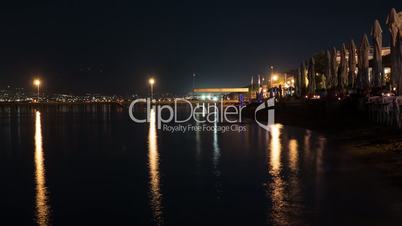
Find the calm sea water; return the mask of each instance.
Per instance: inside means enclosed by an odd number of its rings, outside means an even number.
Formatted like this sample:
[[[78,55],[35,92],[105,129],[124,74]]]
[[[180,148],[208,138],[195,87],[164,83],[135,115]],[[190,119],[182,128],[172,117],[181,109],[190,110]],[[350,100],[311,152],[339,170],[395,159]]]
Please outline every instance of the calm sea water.
[[[401,206],[399,201],[400,193],[363,166],[351,159],[324,135],[305,129],[278,124],[274,125],[269,133],[251,122],[244,123],[247,132],[202,132],[168,133],[157,129],[153,115],[149,124],[136,124],[131,121],[126,110],[119,110],[107,105],[97,107],[28,109],[2,107],[0,115],[0,196],[0,225],[341,225],[391,225],[400,223]]]

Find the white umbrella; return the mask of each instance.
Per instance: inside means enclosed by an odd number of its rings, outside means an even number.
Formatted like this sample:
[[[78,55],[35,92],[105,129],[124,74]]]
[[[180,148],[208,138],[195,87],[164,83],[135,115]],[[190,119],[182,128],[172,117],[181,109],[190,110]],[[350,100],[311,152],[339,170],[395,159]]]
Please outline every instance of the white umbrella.
[[[369,53],[370,45],[366,33],[363,37],[360,47],[359,52],[359,67],[358,65],[359,71],[359,79],[360,84],[359,88],[364,89],[368,89],[370,88],[368,71],[369,73]]]
[[[399,84],[399,76],[400,76],[402,72],[401,63],[401,57],[399,53],[399,46],[397,46],[398,40],[398,33],[400,30],[402,26],[402,12],[398,13],[397,13],[395,9],[393,8],[388,16],[387,21],[388,28],[390,32],[390,36],[391,40],[390,39],[391,61],[391,70],[392,84],[395,85]]]
[[[338,66],[337,65],[337,51],[335,47],[334,46],[331,52],[331,76],[332,74],[331,86],[332,88],[336,88],[338,83],[337,70]]]
[[[298,68],[298,70],[295,83],[296,94],[299,98],[302,94],[302,89],[301,91],[302,87],[302,68]]]
[[[314,94],[315,92],[316,87],[315,80],[315,62],[314,57],[312,57],[309,62],[308,74],[309,84],[309,90],[310,94]]]
[[[306,67],[305,62],[302,62],[301,65],[301,93],[303,96],[306,92]]]
[[[332,61],[331,58],[331,53],[328,49],[326,52],[326,65],[325,69],[326,81],[326,88],[329,89],[332,87],[332,75],[331,71],[332,73],[331,66]]]
[[[338,70],[338,87],[339,89],[343,89],[347,84],[347,66],[346,53],[346,49],[345,44],[342,44],[342,46],[340,54],[340,62]]]
[[[398,51],[397,53],[398,59],[398,63],[399,67],[401,67],[402,51],[402,30],[399,30],[398,34],[397,35],[397,42],[396,46]],[[398,85],[398,94],[401,95],[402,93],[402,73],[399,74]]]
[[[384,78],[383,79],[384,76],[382,64],[382,31],[381,26],[378,20],[375,20],[373,28],[371,34],[373,36],[374,52],[373,58],[374,62],[372,77],[372,83],[373,87],[378,88],[382,87]]]
[[[349,45],[349,51],[348,49],[349,55],[348,63],[349,65],[348,82],[348,86],[349,88],[353,88],[355,87],[356,73],[356,63],[357,65],[356,58],[356,46],[354,41],[352,39]]]

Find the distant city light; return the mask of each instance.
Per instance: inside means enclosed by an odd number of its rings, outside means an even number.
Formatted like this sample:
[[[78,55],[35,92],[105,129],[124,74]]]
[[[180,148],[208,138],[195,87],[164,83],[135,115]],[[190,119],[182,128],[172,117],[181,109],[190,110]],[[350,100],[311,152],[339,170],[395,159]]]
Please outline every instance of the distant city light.
[[[155,83],[155,80],[152,78],[149,79],[149,84],[152,85]]]
[[[272,76],[272,80],[275,81],[279,80],[278,79],[278,74],[277,76],[276,74]]]

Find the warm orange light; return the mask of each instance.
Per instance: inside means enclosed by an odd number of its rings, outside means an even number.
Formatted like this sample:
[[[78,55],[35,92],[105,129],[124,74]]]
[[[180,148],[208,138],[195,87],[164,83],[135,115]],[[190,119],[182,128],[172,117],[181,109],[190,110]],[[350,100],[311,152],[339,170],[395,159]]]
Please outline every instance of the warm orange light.
[[[277,75],[273,75],[272,78],[273,81],[277,81],[278,80],[278,76]]]
[[[43,142],[41,126],[41,115],[39,111],[36,111],[35,124],[35,133],[34,137],[35,145],[34,161],[35,165],[35,171],[36,193],[36,212],[37,224],[41,226],[46,226],[49,222],[50,211],[50,207],[48,203],[48,192],[46,184],[45,162],[44,157]]]
[[[152,78],[149,79],[149,84],[152,85],[155,83],[155,80]]]
[[[155,106],[152,106],[150,113],[149,123],[148,144],[148,159],[149,173],[150,203],[153,210],[154,217],[157,221],[158,225],[163,222],[162,195],[160,185],[160,170],[159,166],[160,162],[159,160],[158,141],[156,115]]]
[[[35,86],[39,86],[41,83],[42,82],[38,79],[35,79],[33,83]]]

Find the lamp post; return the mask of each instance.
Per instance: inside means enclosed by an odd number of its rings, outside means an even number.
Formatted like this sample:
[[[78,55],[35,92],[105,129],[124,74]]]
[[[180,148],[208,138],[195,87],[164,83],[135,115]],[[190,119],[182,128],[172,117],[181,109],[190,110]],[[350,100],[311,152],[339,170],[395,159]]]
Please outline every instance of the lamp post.
[[[150,78],[149,81],[151,93],[151,103],[153,100],[153,88],[155,81],[153,78]]]
[[[270,86],[272,89],[272,79],[274,72],[274,67],[272,66],[270,66],[271,71],[270,78]]]
[[[41,81],[39,79],[35,79],[34,81],[34,85],[37,86],[37,103],[39,103],[40,91],[40,87]]]
[[[193,90],[192,91],[192,97],[194,100],[195,94],[194,90],[195,88],[195,79],[196,75],[194,72],[193,76],[192,85]]]

